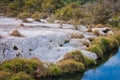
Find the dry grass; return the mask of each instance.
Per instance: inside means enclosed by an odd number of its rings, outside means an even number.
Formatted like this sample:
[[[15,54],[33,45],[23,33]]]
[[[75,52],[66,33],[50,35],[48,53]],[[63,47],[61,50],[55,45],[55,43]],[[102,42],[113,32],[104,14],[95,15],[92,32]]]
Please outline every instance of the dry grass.
[[[84,38],[84,35],[83,34],[75,33],[71,33],[71,38],[80,38],[78,39]]]
[[[61,69],[62,69],[64,73],[72,73],[77,71],[82,72],[86,69],[85,68],[84,66],[81,62],[77,62],[73,60],[64,60],[66,61],[62,61],[58,64]]]
[[[13,36],[20,37],[24,37],[19,31],[15,29],[16,30],[11,31],[10,35]]]
[[[21,23],[20,25],[19,23],[19,27],[25,27],[25,25]]]
[[[17,58],[15,59],[10,60],[3,62],[0,66],[0,70],[1,70],[9,72],[9,71],[13,73],[17,73],[22,71],[34,77],[35,78],[37,78],[48,75],[48,73],[49,73],[47,68],[44,67],[42,62],[40,60],[36,59],[30,59],[32,60],[24,59]]]
[[[72,60],[83,63],[85,66],[85,67],[89,67],[88,66],[95,63],[95,61],[86,57],[78,50],[74,51],[70,53],[68,53],[64,55],[64,59],[61,61],[68,60]]]
[[[12,74],[8,72],[2,71],[0,71],[0,80],[9,80],[11,78]]]
[[[93,33],[94,34],[97,36],[100,36],[100,34],[98,30],[94,30]]]
[[[92,29],[90,28],[88,28],[87,32],[92,32]]]
[[[85,40],[83,41],[83,45],[86,45],[88,48],[91,44],[91,42],[86,40]]]
[[[97,28],[103,28],[105,26],[101,24],[98,24],[94,27]]]

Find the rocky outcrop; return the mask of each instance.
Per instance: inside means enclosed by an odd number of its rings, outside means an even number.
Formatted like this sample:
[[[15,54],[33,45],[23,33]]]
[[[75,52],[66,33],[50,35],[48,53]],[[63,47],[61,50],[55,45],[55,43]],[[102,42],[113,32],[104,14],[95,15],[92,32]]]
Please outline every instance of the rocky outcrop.
[[[8,22],[11,20],[6,18],[7,19],[0,20],[1,27],[0,30],[0,35],[2,35],[2,37],[0,40],[0,62],[2,62],[5,60],[6,60],[18,57],[27,58],[31,58],[35,57],[45,62],[57,62],[63,59],[64,55],[67,53],[77,50],[81,51],[84,56],[89,57],[87,58],[97,59],[97,57],[95,53],[90,52],[85,49],[91,45],[91,41],[98,36],[107,36],[115,34],[109,29],[107,28],[91,28],[92,32],[88,32],[88,28],[84,27],[86,26],[79,25],[77,26],[77,30],[75,30],[73,25],[69,24],[64,24],[60,25],[63,27],[59,28],[60,24],[58,23],[48,23],[36,22],[32,20],[32,23],[25,23],[20,20],[18,20],[10,19],[14,22]],[[24,37],[10,35],[12,30],[18,30],[14,32],[24,35]],[[24,27],[18,27],[18,24],[24,24]],[[9,24],[7,23],[11,24],[11,27],[7,25]],[[5,27],[2,26],[3,24]],[[16,33],[14,34],[17,35]]]

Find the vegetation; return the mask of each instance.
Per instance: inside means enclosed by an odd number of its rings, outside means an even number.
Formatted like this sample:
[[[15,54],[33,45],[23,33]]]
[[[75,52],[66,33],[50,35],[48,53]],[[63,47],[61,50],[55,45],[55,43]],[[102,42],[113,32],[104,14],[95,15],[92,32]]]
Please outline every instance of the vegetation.
[[[78,72],[76,71],[82,72],[87,68],[90,66],[95,64],[95,60],[92,59],[85,56],[78,50],[74,51],[70,53],[68,53],[64,56],[63,60],[59,61],[58,63],[54,64],[47,65],[46,63],[42,63],[40,60],[36,59],[30,59],[32,60],[25,59],[15,58],[17,59],[8,60],[0,64],[0,79],[5,80],[31,80],[38,79],[42,77],[49,76],[56,76],[68,73]],[[105,53],[109,50],[116,48],[120,45],[120,34],[118,31],[117,34],[111,36],[105,37],[99,37],[95,39],[92,42],[92,46],[91,44],[88,48],[89,51],[94,52],[96,53],[99,58],[103,56],[103,53]],[[45,66],[46,64],[47,66],[47,67]]]
[[[49,68],[50,72],[50,75],[57,75],[55,76],[60,75],[63,73],[63,70],[59,68],[59,66],[55,64],[52,64]]]
[[[24,37],[18,30],[14,30],[9,34],[12,36],[20,37]]]
[[[110,50],[114,48],[117,48],[120,44],[120,36],[119,31],[118,33],[112,36],[104,37],[99,37],[94,40],[93,40],[92,44],[88,49],[89,51],[94,52],[98,55],[98,57],[104,56],[103,55],[103,53],[105,53]]]
[[[24,72],[20,72],[10,78],[10,80],[34,80],[32,77]]]
[[[80,62],[84,64],[85,67],[87,67],[91,65],[91,64],[95,64],[95,61],[91,59],[84,56],[83,55],[79,50],[76,50],[76,51],[69,53],[67,53],[64,57],[63,61],[66,60],[75,60],[76,62]]]
[[[7,80],[11,78],[12,74],[8,72],[2,71],[0,71],[0,80]]]
[[[69,0],[0,0],[0,12],[4,14],[6,16],[12,17],[16,17],[24,20],[25,22],[25,19],[30,17],[39,22],[40,18],[46,19],[46,18],[50,17],[50,19],[57,19],[68,22],[75,25],[75,29],[77,29],[77,24],[81,24],[88,25],[89,29],[88,32],[92,32],[91,27],[98,27],[96,28],[104,27],[105,24],[108,24],[114,27],[120,27],[120,1],[118,0]],[[17,59],[8,60],[0,64],[0,80],[32,80],[43,77],[48,76],[57,76],[63,74],[77,72],[77,71],[82,72],[91,65],[95,65],[95,60],[89,58],[85,56],[78,50],[68,53],[64,56],[64,59],[55,64],[51,64],[46,67],[44,65],[40,60],[36,59],[30,59],[32,60],[25,59],[15,58]],[[102,57],[104,53],[108,52],[107,51],[117,47],[120,45],[120,32],[116,34],[111,36],[105,37],[99,37],[93,40],[91,46],[88,42],[84,42],[84,44],[89,46],[88,49],[89,51],[94,52],[96,53],[98,57]],[[18,37],[25,37],[17,30],[13,30],[10,34],[10,35]],[[73,38],[81,38],[85,37],[81,34],[74,33],[76,34],[71,34],[72,39]],[[99,36],[99,32],[94,30],[94,34]],[[14,47],[15,50],[18,50],[18,47]],[[22,23],[20,26],[24,26]],[[0,38],[2,38],[1,34]]]
[[[59,67],[63,70],[64,73],[72,73],[77,71],[82,72],[86,69],[85,68],[84,66],[81,62],[77,62],[73,60],[64,60],[66,61],[62,61],[59,63]]]
[[[8,16],[17,17],[23,19],[29,17],[31,17],[35,19],[35,20],[39,20],[39,18],[44,18],[51,17],[53,14],[56,19],[67,21],[72,20],[74,20],[73,24],[75,24],[75,25],[80,23],[83,24],[108,24],[108,23],[115,27],[120,26],[120,4],[119,0],[85,0],[48,0],[18,0],[20,1],[14,0],[1,0],[0,3],[0,9],[3,14]]]
[[[17,59],[10,60],[3,62],[0,66],[0,71],[10,72],[14,74],[16,74],[16,76],[14,76],[13,75],[13,80],[14,80],[14,78],[18,77],[17,78],[19,79],[19,77],[22,79],[21,77],[25,78],[25,79],[30,77],[27,75],[29,75],[35,78],[45,76],[49,73],[48,72],[47,68],[44,67],[41,61],[40,61],[36,59],[32,59],[30,60],[26,59],[22,59],[16,58]],[[22,74],[21,71],[25,73],[27,74],[24,76],[20,75]],[[5,73],[6,75],[8,74],[6,73]]]

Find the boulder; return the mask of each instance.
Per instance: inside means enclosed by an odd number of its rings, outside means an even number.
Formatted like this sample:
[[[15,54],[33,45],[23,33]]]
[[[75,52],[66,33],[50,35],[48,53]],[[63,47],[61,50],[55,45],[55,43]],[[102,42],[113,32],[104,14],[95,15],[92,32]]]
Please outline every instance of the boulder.
[[[89,30],[84,26],[80,25],[78,27],[77,25],[77,30],[80,31],[85,32]]]
[[[114,32],[112,31],[108,31],[106,34],[106,36],[109,36],[114,35]]]
[[[87,57],[92,59],[95,60],[97,59],[97,55],[94,53],[89,51],[83,50],[81,50],[82,54]]]
[[[80,39],[71,39],[69,43],[71,46],[76,47],[82,47],[83,45],[83,44]]]

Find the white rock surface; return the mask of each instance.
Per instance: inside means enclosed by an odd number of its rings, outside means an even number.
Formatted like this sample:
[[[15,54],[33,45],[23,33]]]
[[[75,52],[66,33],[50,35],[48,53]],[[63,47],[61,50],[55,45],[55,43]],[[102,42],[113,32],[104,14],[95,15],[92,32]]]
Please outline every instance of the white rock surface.
[[[43,61],[48,62],[56,62],[62,59],[63,59],[64,55],[69,52],[76,50],[78,50],[82,51],[84,56],[94,59],[98,58],[97,57],[95,53],[93,53],[86,51],[87,46],[82,43],[85,41],[86,41],[90,43],[89,38],[94,38],[96,37],[94,34],[87,32],[87,28],[83,26],[78,26],[78,30],[74,30],[73,27],[74,29],[73,25],[66,24],[62,25],[62,28],[59,28],[59,25],[61,24],[55,23],[45,23],[37,22],[33,21],[33,23],[25,23],[20,20],[17,20],[13,18],[0,18],[0,36],[1,34],[3,38],[0,39],[0,62],[4,62],[2,61],[7,60],[17,57],[28,58],[36,57]],[[26,37],[20,37],[10,36],[10,31],[14,29],[17,29],[21,34],[25,36]],[[85,37],[82,39],[72,39],[70,35],[72,33],[76,33],[83,34]],[[22,24],[21,23],[25,25],[25,27],[21,27],[23,28],[17,26],[18,24]]]

